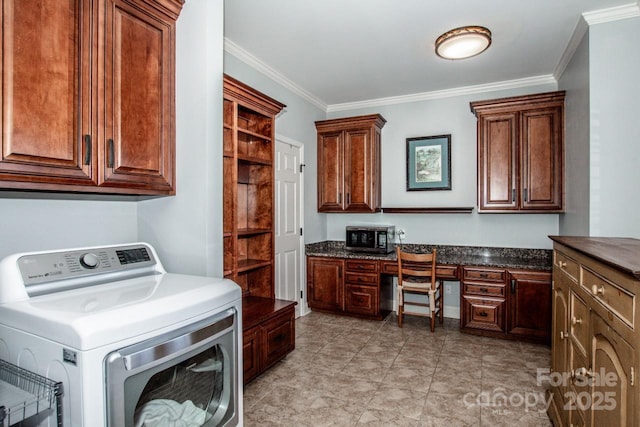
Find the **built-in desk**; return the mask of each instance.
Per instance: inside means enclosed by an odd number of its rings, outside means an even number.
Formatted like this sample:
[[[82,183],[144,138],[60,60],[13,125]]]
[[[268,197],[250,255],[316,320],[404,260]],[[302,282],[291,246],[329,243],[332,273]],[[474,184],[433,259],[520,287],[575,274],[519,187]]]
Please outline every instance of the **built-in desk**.
[[[535,249],[406,244],[402,248],[408,252],[425,253],[437,249],[437,277],[442,280],[460,282],[461,288],[460,296],[461,331],[512,339],[516,338],[544,342],[549,342],[551,319],[551,280],[552,250]],[[382,254],[356,253],[344,250],[344,241],[326,241],[306,245],[307,265],[307,299],[310,309],[382,320],[393,310],[394,292],[393,277],[398,275],[396,253]]]

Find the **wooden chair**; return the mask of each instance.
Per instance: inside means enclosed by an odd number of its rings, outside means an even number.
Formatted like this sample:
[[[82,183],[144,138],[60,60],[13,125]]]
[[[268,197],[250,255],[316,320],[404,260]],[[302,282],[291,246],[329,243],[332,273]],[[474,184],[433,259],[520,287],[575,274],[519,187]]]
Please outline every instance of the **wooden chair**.
[[[435,328],[435,318],[437,314],[442,325],[444,319],[443,308],[443,298],[441,281],[436,279],[436,250],[434,249],[431,253],[421,254],[417,254],[405,252],[404,253],[399,246],[396,248],[398,264],[398,325],[402,328],[403,318],[404,314],[408,314],[420,316],[430,317],[430,323],[431,331],[434,332]],[[405,303],[404,298],[405,294],[411,294],[426,295],[428,302],[407,302],[406,304],[411,306],[428,307],[428,312],[406,312],[404,307]]]

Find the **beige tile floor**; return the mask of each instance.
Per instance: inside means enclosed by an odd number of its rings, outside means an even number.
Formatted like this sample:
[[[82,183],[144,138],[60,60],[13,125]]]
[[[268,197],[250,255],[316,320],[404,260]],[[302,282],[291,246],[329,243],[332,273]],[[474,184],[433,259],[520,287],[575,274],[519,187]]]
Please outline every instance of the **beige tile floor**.
[[[468,426],[552,426],[545,412],[544,387],[539,385],[538,377],[550,366],[550,348],[546,346],[481,337],[460,333],[458,319],[445,319],[443,326],[437,323],[435,333],[430,332],[427,318],[406,316],[403,328],[398,328],[396,316],[392,314],[382,322],[357,319],[314,312],[296,320],[296,349],[283,360],[244,388],[244,422],[245,426]]]

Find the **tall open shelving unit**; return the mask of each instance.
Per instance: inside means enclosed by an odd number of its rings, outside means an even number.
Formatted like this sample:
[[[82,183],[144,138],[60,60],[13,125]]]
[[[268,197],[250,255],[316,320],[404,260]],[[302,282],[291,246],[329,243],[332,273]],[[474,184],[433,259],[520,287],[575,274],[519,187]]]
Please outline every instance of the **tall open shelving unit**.
[[[294,348],[294,310],[295,302],[276,300],[274,283],[275,223],[274,184],[275,116],[286,106],[231,77],[226,75],[223,80],[224,92],[223,125],[224,132],[223,153],[223,189],[224,276],[241,285],[243,296],[244,378],[246,383],[283,357]]]

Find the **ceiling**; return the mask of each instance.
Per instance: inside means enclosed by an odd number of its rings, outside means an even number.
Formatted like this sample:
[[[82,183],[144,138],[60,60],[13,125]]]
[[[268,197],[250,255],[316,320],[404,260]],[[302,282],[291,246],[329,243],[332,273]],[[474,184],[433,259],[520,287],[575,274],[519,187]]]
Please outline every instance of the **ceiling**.
[[[255,64],[323,108],[393,97],[401,97],[515,80],[532,81],[548,79],[552,81],[582,14],[588,12],[587,16],[615,15],[621,11],[638,11],[638,4],[630,0],[445,0],[325,0],[311,1],[289,0],[226,0],[225,5],[225,49],[246,62]],[[465,25],[480,25],[489,28],[494,36],[491,47],[480,56],[458,61],[443,60],[434,54],[434,41],[441,33]]]

